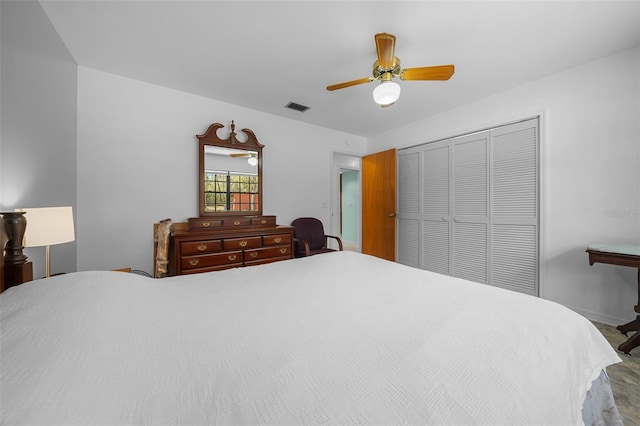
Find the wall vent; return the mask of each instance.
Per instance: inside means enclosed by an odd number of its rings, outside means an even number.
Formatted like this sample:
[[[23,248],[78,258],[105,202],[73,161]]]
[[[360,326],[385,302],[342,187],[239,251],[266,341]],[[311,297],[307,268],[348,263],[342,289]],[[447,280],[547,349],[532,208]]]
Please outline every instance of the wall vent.
[[[300,112],[304,112],[310,108],[310,107],[305,106],[294,102],[290,102],[284,107],[287,108],[292,109]]]

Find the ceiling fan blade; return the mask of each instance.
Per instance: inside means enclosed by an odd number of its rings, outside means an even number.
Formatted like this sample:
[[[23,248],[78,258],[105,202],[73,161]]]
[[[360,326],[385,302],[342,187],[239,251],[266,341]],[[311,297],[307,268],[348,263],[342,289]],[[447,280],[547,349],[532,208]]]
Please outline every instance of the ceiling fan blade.
[[[327,86],[327,91],[332,91],[344,88],[353,86],[370,82],[374,80],[374,78],[372,77],[368,77],[355,80],[340,83]]]
[[[403,80],[449,80],[455,71],[454,65],[442,65],[438,66],[434,66],[415,68],[409,68],[401,70],[399,77]]]
[[[394,67],[395,53],[395,45],[396,37],[393,35],[385,33],[380,33],[375,35],[375,39],[376,47],[378,58],[378,65],[383,68],[388,69]]]

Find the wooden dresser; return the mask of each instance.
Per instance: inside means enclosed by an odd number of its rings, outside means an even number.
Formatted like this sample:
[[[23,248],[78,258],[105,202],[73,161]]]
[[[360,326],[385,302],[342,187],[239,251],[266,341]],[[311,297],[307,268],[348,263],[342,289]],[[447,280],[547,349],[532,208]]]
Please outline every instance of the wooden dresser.
[[[293,226],[277,226],[275,216],[235,216],[231,217],[215,218],[202,217],[190,219],[186,222],[175,223],[171,224],[168,253],[168,275],[180,275],[207,272],[274,262],[293,258]],[[157,230],[158,224],[155,224],[153,229]]]

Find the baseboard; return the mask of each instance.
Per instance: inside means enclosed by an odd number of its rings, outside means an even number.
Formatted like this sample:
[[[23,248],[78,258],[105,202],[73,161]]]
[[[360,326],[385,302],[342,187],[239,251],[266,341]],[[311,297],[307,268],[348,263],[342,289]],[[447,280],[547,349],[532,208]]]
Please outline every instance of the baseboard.
[[[634,318],[627,318],[623,318],[606,315],[592,311],[567,305],[568,308],[574,311],[592,321],[598,322],[609,325],[614,326],[627,323]]]

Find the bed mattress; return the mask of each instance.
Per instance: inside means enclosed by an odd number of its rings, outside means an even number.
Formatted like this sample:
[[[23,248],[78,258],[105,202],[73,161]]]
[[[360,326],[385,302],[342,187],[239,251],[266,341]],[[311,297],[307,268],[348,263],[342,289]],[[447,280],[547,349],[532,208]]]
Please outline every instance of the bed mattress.
[[[339,424],[524,425],[583,425],[581,412],[586,393],[604,368],[621,360],[597,329],[585,318],[556,303],[518,293],[424,271],[353,252],[339,252],[271,264],[160,280],[118,272],[77,272],[12,287],[1,296],[2,424],[118,425],[135,424],[193,425],[208,424]]]

